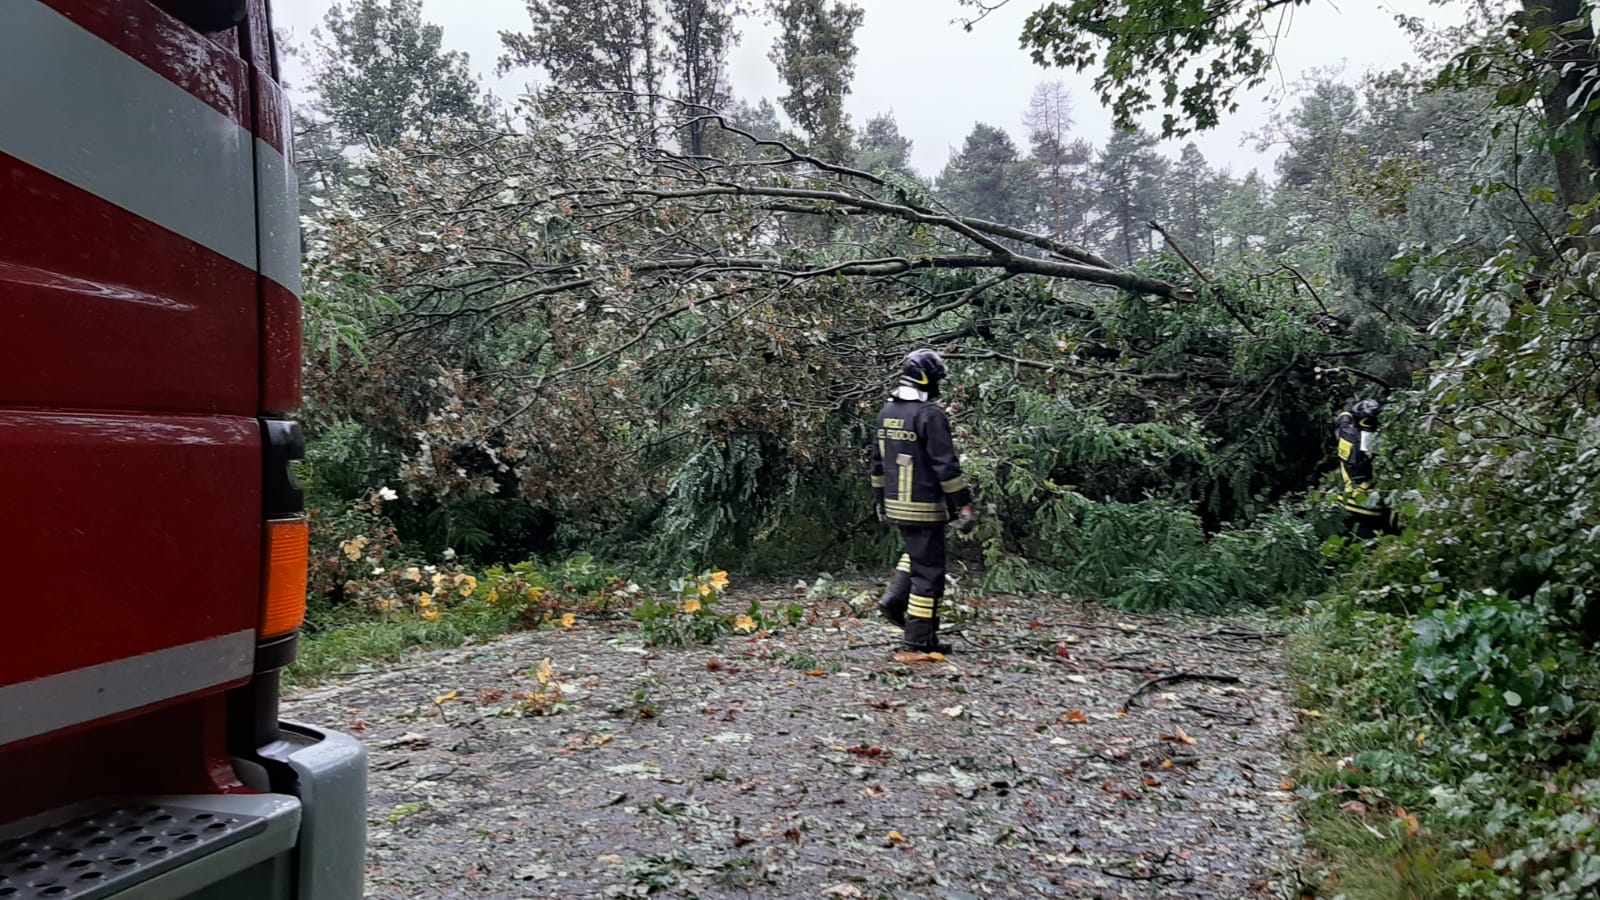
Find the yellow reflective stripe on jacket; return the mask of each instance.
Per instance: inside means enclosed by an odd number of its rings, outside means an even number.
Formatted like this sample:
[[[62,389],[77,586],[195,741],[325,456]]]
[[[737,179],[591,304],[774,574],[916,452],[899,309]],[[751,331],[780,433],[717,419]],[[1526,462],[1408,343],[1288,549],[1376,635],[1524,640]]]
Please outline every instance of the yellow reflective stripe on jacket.
[[[911,563],[909,554],[903,554],[897,566],[897,571],[898,571],[910,574],[911,570]]]
[[[909,600],[907,612],[912,617],[928,619],[934,617],[936,600],[935,599],[912,594]]]
[[[964,476],[959,475],[951,480],[942,482],[942,487],[945,493],[956,493],[967,488],[967,483]]]
[[[948,521],[948,516],[942,504],[927,502],[905,502],[885,499],[885,510],[888,518],[913,523],[942,523]]]
[[[871,487],[875,489],[880,489],[885,487],[886,481],[885,477],[881,475],[871,475]]]

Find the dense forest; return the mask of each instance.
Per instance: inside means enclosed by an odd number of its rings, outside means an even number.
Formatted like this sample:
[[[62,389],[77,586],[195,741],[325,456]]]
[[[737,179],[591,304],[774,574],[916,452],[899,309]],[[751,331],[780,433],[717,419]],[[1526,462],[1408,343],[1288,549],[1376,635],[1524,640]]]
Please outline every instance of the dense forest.
[[[306,257],[306,481],[316,513],[313,582],[321,627],[382,615],[441,629],[515,588],[514,622],[559,616],[573,595],[620,590],[607,571],[663,577],[720,569],[775,575],[886,565],[900,551],[875,525],[864,469],[871,418],[907,350],[934,346],[953,364],[947,405],[982,514],[974,537],[957,542],[959,591],[1067,592],[1127,610],[1273,608],[1292,618],[1305,723],[1302,782],[1319,790],[1302,809],[1322,870],[1351,896],[1586,896],[1599,881],[1600,734],[1596,703],[1600,518],[1600,243],[1600,55],[1587,2],[1446,3],[1466,24],[1439,28],[1427,13],[1400,15],[1422,62],[1360,79],[1327,77],[1302,86],[1259,140],[1282,149],[1273,172],[1222,171],[1184,138],[1221,122],[1268,71],[1279,10],[1305,1],[1061,0],[1032,10],[1017,50],[1056,70],[1094,73],[1092,96],[1075,96],[1052,77],[1015,102],[1022,120],[978,123],[932,180],[917,172],[893,115],[848,116],[861,10],[838,0],[529,0],[526,29],[504,34],[501,67],[538,85],[525,97],[492,98],[413,0],[352,0],[334,6],[312,39],[297,132]],[[1366,543],[1343,535],[1331,434],[1335,414],[1364,397],[1385,402],[1375,504],[1394,508],[1399,533]],[[746,97],[729,81],[727,58],[746,16],[769,17],[782,96]],[[1402,811],[1386,830],[1357,823],[1346,802],[1357,787]],[[1110,107],[1120,128],[1101,144],[1074,130],[1075,103]],[[982,30],[988,6],[969,0],[951,10]]]

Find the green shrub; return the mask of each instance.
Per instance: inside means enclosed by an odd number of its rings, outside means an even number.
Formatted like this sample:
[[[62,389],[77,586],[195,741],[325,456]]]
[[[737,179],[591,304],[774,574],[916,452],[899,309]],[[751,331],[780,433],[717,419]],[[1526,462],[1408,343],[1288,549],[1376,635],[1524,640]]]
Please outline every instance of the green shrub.
[[[1504,737],[1505,742],[1541,745],[1561,738],[1566,730],[1580,724],[1567,719],[1575,709],[1576,676],[1581,649],[1572,631],[1555,620],[1544,596],[1511,601],[1487,589],[1479,595],[1462,594],[1446,606],[1412,622],[1411,665],[1418,679],[1417,690],[1422,700],[1443,717],[1471,722],[1488,734]]]

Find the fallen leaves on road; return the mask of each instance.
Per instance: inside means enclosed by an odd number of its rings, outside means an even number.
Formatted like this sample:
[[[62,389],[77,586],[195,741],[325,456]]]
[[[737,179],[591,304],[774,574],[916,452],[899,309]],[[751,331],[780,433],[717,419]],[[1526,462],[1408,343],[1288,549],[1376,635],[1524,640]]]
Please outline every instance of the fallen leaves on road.
[[[285,699],[284,716],[359,733],[370,753],[368,896],[382,900],[456,896],[567,896],[1082,897],[1253,896],[1291,890],[1296,829],[1283,804],[1290,788],[1282,737],[1296,722],[1275,639],[1227,649],[1201,637],[1217,628],[1217,619],[1132,619],[1054,597],[984,598],[981,617],[967,623],[953,656],[898,650],[898,637],[872,618],[869,600],[855,611],[835,600],[810,600],[806,626],[728,635],[708,647],[646,648],[631,621],[598,618],[577,629],[555,617],[543,629],[450,650],[419,652],[390,671],[365,672]],[[1127,713],[1121,706],[1152,672],[1207,672],[1225,668],[1244,679],[1239,686],[1188,680],[1149,692]],[[757,599],[770,606],[793,597],[782,589]],[[1395,808],[1393,817],[1410,832],[1416,816]],[[1202,762],[1193,736],[1206,728]],[[1225,625],[1267,630],[1232,618]]]

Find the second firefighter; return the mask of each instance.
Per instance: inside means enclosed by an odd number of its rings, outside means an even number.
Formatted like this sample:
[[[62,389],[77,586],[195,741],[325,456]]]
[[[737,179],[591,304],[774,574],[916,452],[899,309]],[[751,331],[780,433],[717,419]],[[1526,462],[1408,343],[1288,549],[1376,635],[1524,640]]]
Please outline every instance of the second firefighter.
[[[878,415],[876,434],[871,447],[871,482],[880,519],[899,527],[905,546],[897,571],[879,606],[888,620],[904,627],[904,645],[908,650],[949,653],[949,646],[938,641],[939,603],[943,596],[946,568],[946,525],[957,517],[962,532],[970,531],[976,524],[971,495],[954,448],[947,413],[931,401],[938,397],[940,384],[948,374],[945,363],[937,352],[923,348],[904,357],[899,385]]]

